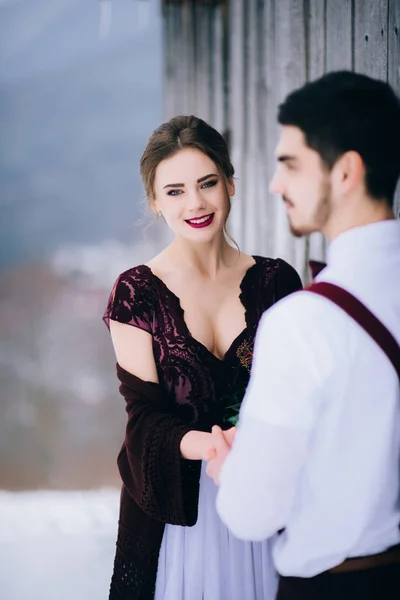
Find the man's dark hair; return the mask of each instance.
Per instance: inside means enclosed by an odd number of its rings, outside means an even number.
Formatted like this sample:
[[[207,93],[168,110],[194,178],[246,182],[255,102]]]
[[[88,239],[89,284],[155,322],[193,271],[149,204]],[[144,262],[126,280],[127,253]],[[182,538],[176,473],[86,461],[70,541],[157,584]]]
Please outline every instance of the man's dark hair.
[[[362,157],[366,170],[365,184],[367,193],[373,198],[386,201],[391,207],[400,171],[400,102],[394,91],[387,83],[350,71],[340,71],[329,73],[291,93],[280,106],[278,112],[279,124],[298,127],[304,134],[307,145],[318,153],[329,170],[346,151],[355,151]]]

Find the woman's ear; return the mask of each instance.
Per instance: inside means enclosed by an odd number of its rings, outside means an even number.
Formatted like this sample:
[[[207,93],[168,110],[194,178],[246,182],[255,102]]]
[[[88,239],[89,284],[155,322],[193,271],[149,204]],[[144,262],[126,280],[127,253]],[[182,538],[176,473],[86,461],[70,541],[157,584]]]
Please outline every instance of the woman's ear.
[[[233,178],[231,178],[227,180],[227,187],[228,195],[231,197],[235,195],[235,184]]]
[[[152,212],[158,215],[159,213],[158,206],[157,208],[157,203],[154,197],[155,196],[151,196],[150,198],[149,196],[150,209],[151,207]]]

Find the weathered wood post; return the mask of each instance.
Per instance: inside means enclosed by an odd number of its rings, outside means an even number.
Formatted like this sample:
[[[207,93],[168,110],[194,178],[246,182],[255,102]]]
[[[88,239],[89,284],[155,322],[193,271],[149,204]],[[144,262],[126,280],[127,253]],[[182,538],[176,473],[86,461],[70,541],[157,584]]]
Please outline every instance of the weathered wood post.
[[[206,119],[221,132],[228,132],[232,158],[236,171],[236,190],[230,222],[232,234],[244,251],[282,257],[295,266],[306,282],[308,277],[307,264],[309,257],[322,260],[325,256],[325,241],[319,233],[308,238],[294,239],[289,232],[285,210],[280,199],[272,197],[268,190],[268,184],[275,169],[274,152],[278,135],[276,119],[277,106],[291,90],[332,70],[351,69],[387,80],[400,95],[400,0],[164,0],[165,72],[166,117],[182,112],[192,112]],[[395,200],[396,216],[400,211],[400,189]]]

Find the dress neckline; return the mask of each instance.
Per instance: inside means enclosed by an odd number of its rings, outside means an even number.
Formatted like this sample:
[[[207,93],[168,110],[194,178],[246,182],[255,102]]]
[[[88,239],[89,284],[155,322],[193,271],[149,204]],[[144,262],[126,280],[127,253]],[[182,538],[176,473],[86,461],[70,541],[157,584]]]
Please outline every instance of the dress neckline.
[[[245,326],[232,341],[221,359],[206,346],[196,338],[191,333],[184,316],[185,311],[182,307],[180,299],[167,285],[158,275],[156,275],[148,265],[143,265],[147,270],[153,279],[159,283],[167,294],[174,300],[182,321],[186,335],[200,348],[208,355],[212,357],[219,363],[224,363],[233,349],[237,346],[249,327],[248,316],[248,310],[249,308],[244,301],[244,292],[247,281],[255,271],[259,264],[260,257],[255,255],[251,255],[255,262],[247,268],[244,274],[239,287],[240,290],[239,299],[245,311]]]

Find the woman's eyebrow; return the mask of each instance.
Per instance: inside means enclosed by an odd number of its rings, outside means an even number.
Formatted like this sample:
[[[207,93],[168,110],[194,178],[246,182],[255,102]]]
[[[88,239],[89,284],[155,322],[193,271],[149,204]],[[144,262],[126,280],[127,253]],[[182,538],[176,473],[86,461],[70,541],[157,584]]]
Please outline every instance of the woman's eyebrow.
[[[208,179],[212,177],[217,177],[218,175],[214,173],[212,173],[205,176],[204,176],[197,180],[197,183],[201,183]]]
[[[214,173],[212,173],[202,177],[197,180],[197,183],[201,183],[212,177],[217,177],[218,175]],[[163,189],[172,187],[173,188],[180,187],[184,187],[185,184],[183,183],[172,183],[164,186]]]

